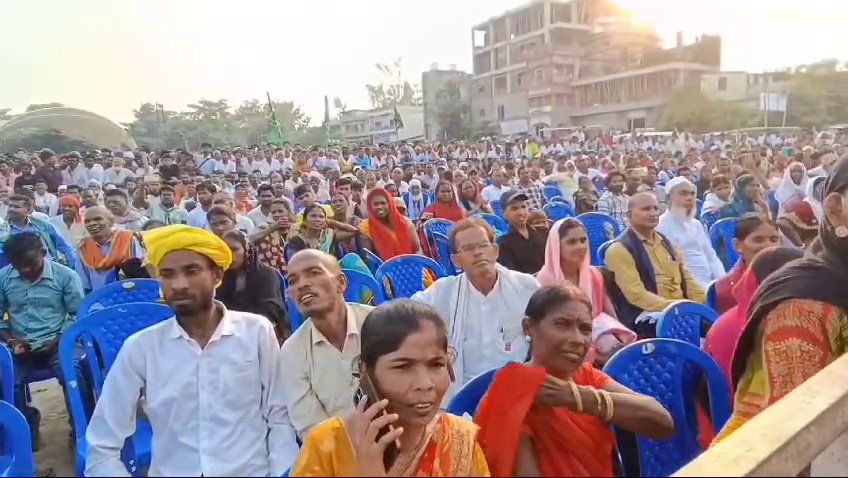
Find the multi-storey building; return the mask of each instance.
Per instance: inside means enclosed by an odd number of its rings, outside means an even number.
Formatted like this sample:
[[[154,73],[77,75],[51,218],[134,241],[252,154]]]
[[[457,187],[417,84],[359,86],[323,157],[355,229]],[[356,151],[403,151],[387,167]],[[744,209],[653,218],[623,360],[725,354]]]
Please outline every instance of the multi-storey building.
[[[693,45],[684,46],[679,35],[676,48],[663,49],[657,36],[650,28],[632,24],[616,6],[607,0],[533,0],[528,4],[505,13],[473,28],[473,73],[471,94],[472,118],[475,124],[498,123],[503,134],[536,134],[544,128],[602,124],[608,128],[623,129],[653,126],[662,106],[674,89],[688,81],[698,81],[702,73],[719,71],[721,38],[705,36]]]
[[[369,110],[349,110],[342,113],[339,118],[330,123],[331,132],[333,136],[342,138],[345,143],[367,143],[371,144],[419,140],[424,139],[424,119],[423,106],[398,106],[396,109],[403,123],[403,127],[398,129],[395,120],[395,109]]]
[[[445,139],[437,121],[438,101],[440,92],[453,85],[458,88],[463,105],[470,109],[470,95],[471,75],[463,71],[457,70],[455,65],[451,65],[447,70],[439,69],[438,64],[432,64],[430,70],[422,73],[422,92],[424,115],[425,138],[429,140]]]

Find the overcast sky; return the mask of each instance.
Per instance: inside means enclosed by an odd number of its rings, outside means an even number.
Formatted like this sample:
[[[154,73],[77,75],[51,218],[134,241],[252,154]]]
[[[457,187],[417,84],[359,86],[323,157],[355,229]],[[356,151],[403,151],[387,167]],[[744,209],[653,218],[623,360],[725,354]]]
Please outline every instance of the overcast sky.
[[[372,64],[402,57],[406,76],[415,83],[432,62],[471,69],[471,26],[525,2],[515,0],[0,0],[0,108],[9,107],[18,113],[30,103],[57,101],[103,114],[117,121],[127,121],[140,102],[155,101],[177,111],[198,98],[226,98],[234,104],[246,99],[264,97],[266,89],[277,99],[293,100],[304,107],[317,124],[323,115],[323,96],[340,97],[352,108],[369,107],[364,84],[380,79]],[[760,71],[833,57],[848,60],[847,0],[619,0],[620,4],[633,10],[635,19],[649,23],[671,45],[678,30],[684,31],[687,42],[703,32],[723,35],[723,69]]]

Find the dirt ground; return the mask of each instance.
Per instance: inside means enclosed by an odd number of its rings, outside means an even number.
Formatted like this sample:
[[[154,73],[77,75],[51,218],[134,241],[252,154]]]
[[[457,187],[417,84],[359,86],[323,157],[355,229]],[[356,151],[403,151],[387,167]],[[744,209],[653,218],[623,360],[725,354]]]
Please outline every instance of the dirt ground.
[[[68,415],[59,383],[54,379],[47,381],[31,384],[30,388],[34,404],[40,411],[42,416],[41,427],[42,449],[34,455],[36,468],[40,470],[52,467],[58,477],[73,477],[75,472],[74,457],[74,451],[68,446],[70,430]]]

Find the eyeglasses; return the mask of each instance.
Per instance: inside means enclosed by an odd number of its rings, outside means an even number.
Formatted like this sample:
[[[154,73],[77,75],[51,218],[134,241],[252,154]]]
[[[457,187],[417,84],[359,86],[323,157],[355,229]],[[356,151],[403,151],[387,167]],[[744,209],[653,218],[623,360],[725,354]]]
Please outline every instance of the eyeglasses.
[[[486,242],[484,243],[473,244],[461,246],[457,250],[458,253],[475,253],[475,252],[489,249],[494,245],[490,242]]]

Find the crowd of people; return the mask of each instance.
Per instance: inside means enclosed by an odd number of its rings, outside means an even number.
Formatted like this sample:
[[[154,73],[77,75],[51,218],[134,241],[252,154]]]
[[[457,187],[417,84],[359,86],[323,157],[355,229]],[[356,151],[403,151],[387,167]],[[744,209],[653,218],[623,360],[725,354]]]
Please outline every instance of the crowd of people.
[[[724,370],[735,396],[734,415],[715,440],[719,441],[814,374],[844,350],[848,305],[838,291],[848,264],[848,161],[840,161],[841,147],[817,144],[813,135],[742,137],[674,135],[666,141],[634,135],[615,141],[578,132],[564,139],[309,147],[297,144],[186,148],[170,151],[19,152],[0,160],[0,305],[8,317],[0,325],[0,337],[14,353],[16,404],[30,423],[35,450],[40,446],[40,413],[24,394],[27,373],[48,367],[66,387],[58,362],[58,342],[85,295],[121,279],[155,277],[175,317],[133,335],[122,347],[95,403],[90,396],[86,476],[129,476],[120,451],[143,415],[154,430],[149,476],[395,476],[614,476],[614,436],[609,426],[658,439],[675,433],[673,419],[656,399],[630,391],[599,370],[620,348],[639,339],[655,337],[657,319],[670,304],[682,299],[705,303],[705,290],[714,283],[719,319],[706,335],[704,348]],[[346,302],[346,269],[369,274],[368,253],[386,261],[405,254],[439,256],[423,225],[432,219],[450,220],[450,260],[461,273],[440,278],[425,272],[420,292],[376,306],[365,292],[358,303]],[[587,228],[579,218],[549,218],[545,213],[551,185],[576,214],[598,211],[612,221],[601,265],[594,265]],[[442,411],[459,389],[477,375],[499,368],[474,417],[457,417]],[[715,250],[703,225],[706,217],[735,219],[733,242]],[[293,331],[286,298],[308,319]],[[499,215],[507,227],[498,231],[480,217]],[[727,250],[734,250],[739,260],[727,267]]]

